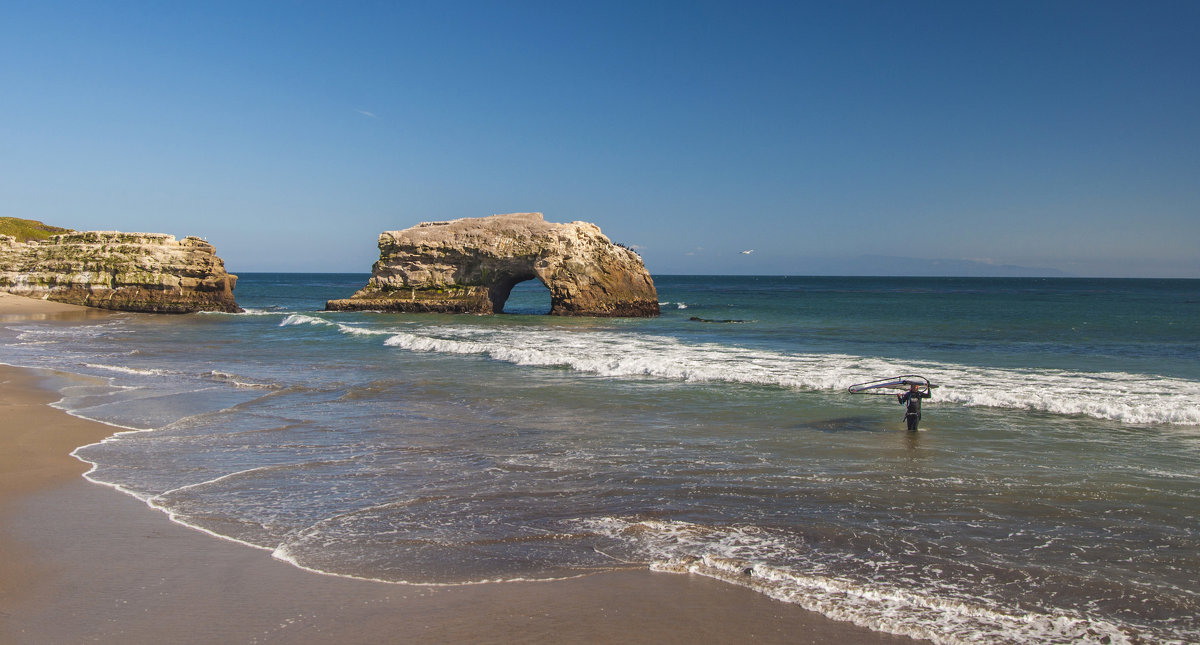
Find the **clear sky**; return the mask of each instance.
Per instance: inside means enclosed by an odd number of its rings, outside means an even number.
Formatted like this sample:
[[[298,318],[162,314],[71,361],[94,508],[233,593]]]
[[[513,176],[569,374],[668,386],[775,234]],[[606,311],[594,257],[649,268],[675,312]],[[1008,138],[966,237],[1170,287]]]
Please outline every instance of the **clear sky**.
[[[539,210],[551,221],[591,220],[614,240],[639,249],[652,273],[845,274],[899,257],[898,267],[1016,265],[1085,276],[1200,277],[1200,1],[798,1],[298,2],[77,2],[6,0],[0,4],[0,213],[67,227],[199,235],[213,242],[231,271],[370,271],[378,233],[433,220]]]

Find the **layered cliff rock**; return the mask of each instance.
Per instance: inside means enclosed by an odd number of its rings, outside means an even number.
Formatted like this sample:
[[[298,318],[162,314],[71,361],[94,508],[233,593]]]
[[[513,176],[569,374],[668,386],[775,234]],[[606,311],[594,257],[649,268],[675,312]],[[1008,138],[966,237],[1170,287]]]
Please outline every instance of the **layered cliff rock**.
[[[213,246],[200,238],[188,237],[179,242],[172,235],[144,233],[93,232],[74,232],[52,236],[42,241],[19,242],[12,236],[0,235],[0,289],[15,294],[113,310],[165,313],[183,313],[199,311],[241,312],[232,295],[238,277],[227,273]]]
[[[625,317],[642,317],[660,314],[655,286],[640,257],[632,250],[612,243],[595,225],[587,222],[547,223],[541,213],[518,213],[420,224],[407,230],[383,232],[379,238],[380,256],[368,285],[348,299],[328,301],[328,310],[372,310],[402,312],[501,313],[514,284],[536,278],[548,287],[551,297],[551,315]]]

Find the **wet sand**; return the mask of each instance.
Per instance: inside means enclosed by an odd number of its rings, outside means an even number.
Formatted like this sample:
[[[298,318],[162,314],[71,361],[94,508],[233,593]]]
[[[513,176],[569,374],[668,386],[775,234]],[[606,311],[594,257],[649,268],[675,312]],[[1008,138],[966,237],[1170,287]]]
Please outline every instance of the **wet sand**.
[[[312,574],[272,558],[267,551],[246,547],[182,527],[135,499],[82,478],[87,466],[68,455],[74,448],[112,435],[112,427],[75,418],[47,405],[59,397],[41,385],[42,372],[0,365],[0,643],[425,643],[679,643],[716,642],[881,644],[917,642],[837,622],[748,590],[702,577],[635,570],[610,572],[565,581],[420,588]],[[112,314],[0,294],[0,322]]]
[[[0,322],[5,322],[39,320],[66,320],[96,318],[114,315],[119,315],[111,311],[19,296],[0,291]]]

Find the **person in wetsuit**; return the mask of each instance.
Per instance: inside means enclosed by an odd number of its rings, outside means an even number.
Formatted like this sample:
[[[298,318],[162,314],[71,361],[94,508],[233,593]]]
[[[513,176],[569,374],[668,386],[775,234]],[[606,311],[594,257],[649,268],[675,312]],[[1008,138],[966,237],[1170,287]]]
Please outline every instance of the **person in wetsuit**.
[[[909,391],[902,394],[897,394],[898,402],[903,405],[906,405],[906,413],[905,417],[908,431],[913,432],[917,431],[919,422],[921,418],[921,399],[931,397],[931,393],[928,389],[922,393],[917,384],[911,382]]]

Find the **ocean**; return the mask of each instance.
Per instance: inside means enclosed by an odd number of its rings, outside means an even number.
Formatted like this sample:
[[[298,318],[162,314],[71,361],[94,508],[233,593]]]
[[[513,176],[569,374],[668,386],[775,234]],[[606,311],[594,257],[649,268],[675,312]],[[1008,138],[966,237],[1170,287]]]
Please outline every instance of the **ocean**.
[[[87,478],[135,496],[184,525],[259,548],[307,570],[400,583],[446,585],[564,578],[613,569],[641,568],[709,576],[872,629],[948,643],[1200,642],[1200,280],[656,276],[663,316],[652,319],[551,318],[546,288],[531,281],[517,286],[502,316],[466,316],[323,312],[325,299],[346,297],[367,282],[367,274],[244,274],[235,292],[245,314],[121,315],[81,321],[0,322],[0,363],[47,369],[64,411],[114,425],[114,436],[74,453],[94,466]],[[925,403],[919,433],[908,433],[895,397],[848,394],[850,384],[903,374],[920,374],[939,386]]]

